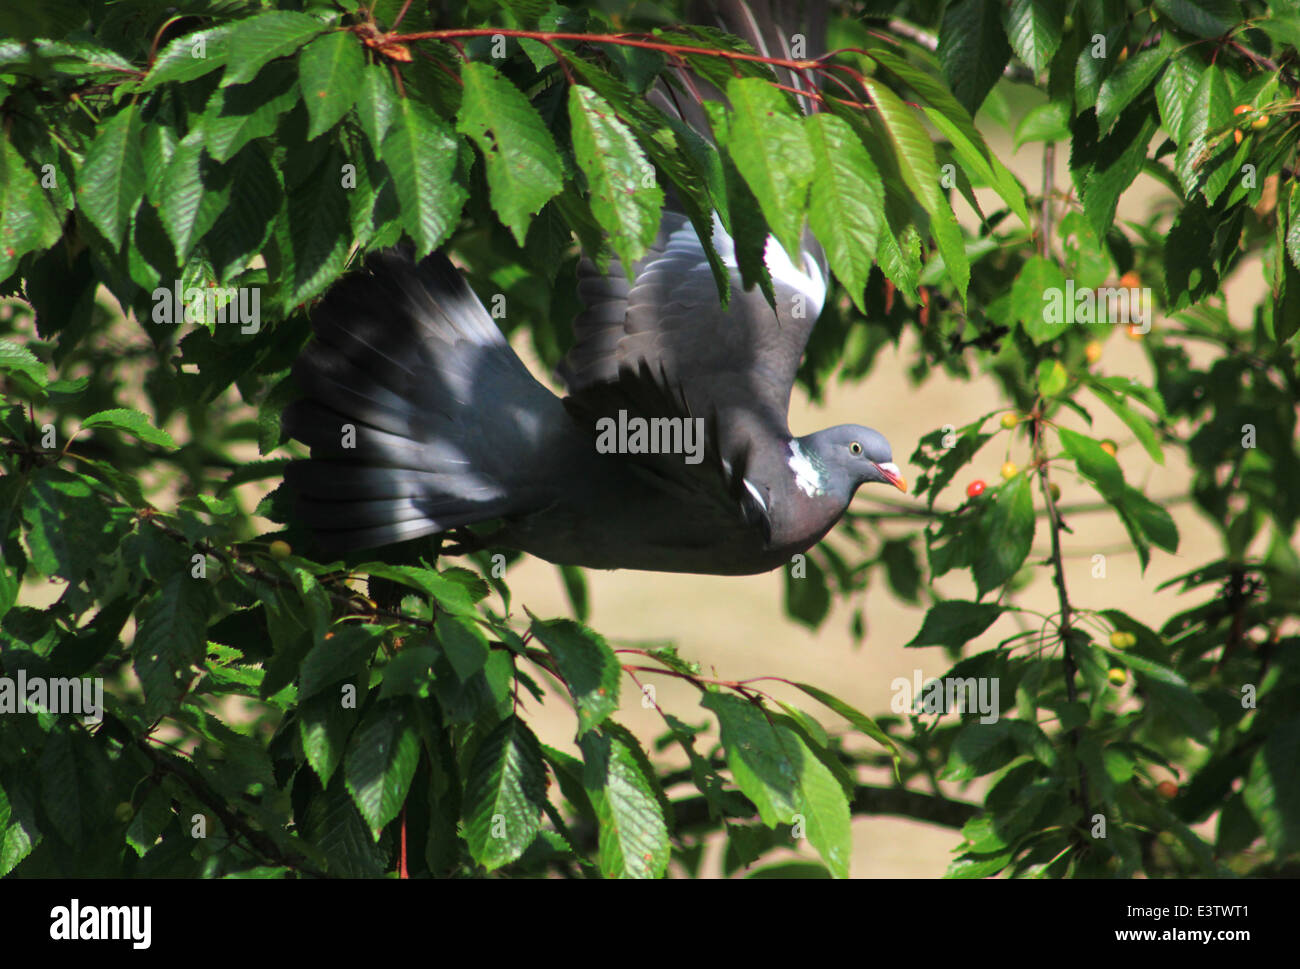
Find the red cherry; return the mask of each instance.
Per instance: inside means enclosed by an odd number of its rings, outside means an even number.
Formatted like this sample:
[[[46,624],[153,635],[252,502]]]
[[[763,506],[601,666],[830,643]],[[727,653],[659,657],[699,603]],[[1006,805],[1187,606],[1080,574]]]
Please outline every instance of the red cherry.
[[[1171,799],[1177,796],[1179,789],[1177,784],[1172,781],[1166,780],[1161,782],[1157,786],[1157,791],[1164,799]]]
[[[967,486],[966,492],[969,498],[974,498],[983,493],[986,487],[986,483],[980,479],[976,479]]]

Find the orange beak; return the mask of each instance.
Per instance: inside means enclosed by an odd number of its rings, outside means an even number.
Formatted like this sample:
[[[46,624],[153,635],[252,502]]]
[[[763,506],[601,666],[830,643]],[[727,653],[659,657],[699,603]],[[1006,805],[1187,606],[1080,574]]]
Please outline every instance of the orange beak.
[[[902,476],[897,465],[890,463],[881,463],[876,466],[888,482],[906,494],[908,488],[906,479]]]

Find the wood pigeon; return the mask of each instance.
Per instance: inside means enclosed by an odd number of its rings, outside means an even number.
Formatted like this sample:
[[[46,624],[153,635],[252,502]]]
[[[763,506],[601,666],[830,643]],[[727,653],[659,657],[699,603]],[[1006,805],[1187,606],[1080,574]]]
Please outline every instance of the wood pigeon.
[[[558,370],[569,394],[562,400],[531,375],[459,272],[438,252],[417,263],[404,250],[381,251],[328,292],[313,314],[314,337],[293,370],[304,395],[283,413],[287,433],[311,447],[311,459],[291,463],[286,475],[299,515],[331,552],[346,552],[431,535],[494,519],[502,524],[480,540],[491,546],[519,549],[558,564],[741,576],[771,570],[818,542],[842,516],[859,486],[875,481],[907,490],[886,438],[871,428],[844,424],[794,438],[786,422],[791,392],[805,345],[827,295],[828,272],[822,249],[808,232],[793,258],[769,235],[764,252],[774,288],[775,310],[758,288],[743,290],[732,240],[715,216],[711,242],[731,274],[731,299],[725,309],[697,230],[679,209],[668,205],[654,244],[628,275],[614,259],[605,273],[584,258],[577,287],[585,309],[574,322],[575,343]]]

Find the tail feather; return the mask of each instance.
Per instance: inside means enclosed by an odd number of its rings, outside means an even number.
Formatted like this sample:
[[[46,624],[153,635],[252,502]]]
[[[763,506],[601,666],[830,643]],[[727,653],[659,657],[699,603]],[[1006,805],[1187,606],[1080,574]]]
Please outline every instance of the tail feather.
[[[365,272],[340,281],[317,307],[312,320],[316,339],[300,357],[293,372],[305,397],[286,408],[282,420],[289,435],[310,446],[312,457],[289,465],[285,479],[295,495],[300,517],[331,550],[348,551],[414,538],[539,507],[549,501],[544,482],[529,479],[530,459],[544,455],[555,420],[566,420],[560,401],[529,374],[465,281],[445,258],[437,253],[416,264],[405,254],[392,250],[370,257]]]

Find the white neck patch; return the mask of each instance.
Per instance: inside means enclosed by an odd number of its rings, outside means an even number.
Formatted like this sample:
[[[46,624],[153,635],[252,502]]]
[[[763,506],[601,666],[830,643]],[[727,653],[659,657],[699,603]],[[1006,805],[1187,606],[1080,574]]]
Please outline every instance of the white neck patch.
[[[797,441],[792,439],[789,444],[790,457],[788,461],[788,465],[794,473],[796,486],[808,496],[812,497],[822,492],[822,479],[820,473],[800,447]]]

